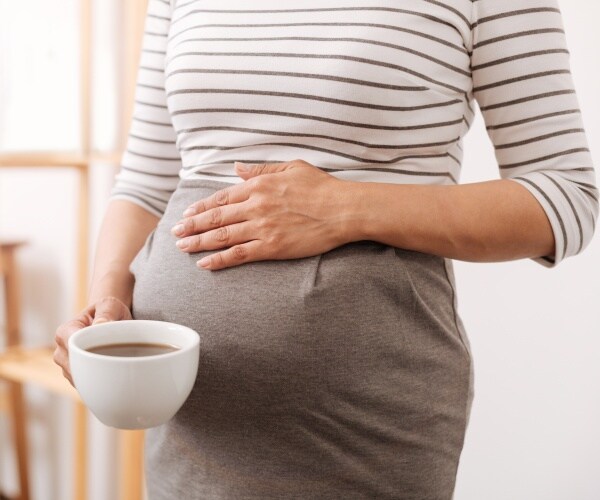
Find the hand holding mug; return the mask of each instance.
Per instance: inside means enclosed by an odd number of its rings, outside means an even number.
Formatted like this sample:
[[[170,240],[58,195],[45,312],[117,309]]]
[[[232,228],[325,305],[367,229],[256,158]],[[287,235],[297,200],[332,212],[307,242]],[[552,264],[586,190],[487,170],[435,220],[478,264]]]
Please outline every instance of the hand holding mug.
[[[57,328],[55,335],[56,348],[54,354],[54,361],[62,368],[64,376],[73,384],[69,363],[68,342],[69,337],[77,331],[93,324],[98,324],[111,321],[130,320],[132,319],[131,313],[128,307],[118,298],[111,296],[107,296],[88,306],[84,309],[74,318],[64,323]]]
[[[124,429],[144,429],[163,424],[172,418],[184,403],[193,388],[198,370],[200,337],[197,332],[183,325],[158,320],[126,320],[122,321],[105,321],[79,330],[69,338],[70,365],[75,386],[85,404],[100,421],[109,426]]]

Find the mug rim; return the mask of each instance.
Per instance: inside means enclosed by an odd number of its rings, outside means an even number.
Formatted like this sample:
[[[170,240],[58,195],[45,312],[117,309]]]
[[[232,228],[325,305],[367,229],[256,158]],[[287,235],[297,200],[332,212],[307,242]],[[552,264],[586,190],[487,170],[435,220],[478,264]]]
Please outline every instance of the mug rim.
[[[199,333],[187,326],[176,323],[158,320],[138,320],[132,319],[130,320],[115,320],[87,326],[80,329],[70,336],[68,342],[68,351],[75,350],[78,355],[97,360],[105,360],[109,359],[113,362],[141,363],[147,360],[164,359],[181,355],[198,348],[200,341],[200,337]],[[193,334],[194,338],[189,346],[183,347],[179,347],[177,350],[165,353],[142,356],[108,356],[103,354],[93,353],[75,344],[77,339],[87,333],[92,329],[101,329],[112,323],[129,323],[133,322],[140,323],[170,325]],[[112,344],[119,343],[114,341]]]

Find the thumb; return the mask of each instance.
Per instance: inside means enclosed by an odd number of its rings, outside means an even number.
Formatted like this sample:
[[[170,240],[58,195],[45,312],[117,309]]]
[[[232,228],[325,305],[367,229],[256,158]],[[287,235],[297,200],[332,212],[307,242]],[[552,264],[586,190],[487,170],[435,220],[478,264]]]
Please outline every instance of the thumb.
[[[268,163],[252,164],[247,164],[236,161],[234,164],[237,174],[245,180],[260,175],[282,172],[289,169],[294,168],[293,162]]]
[[[120,309],[120,305],[117,300],[111,297],[106,298],[102,299],[96,304],[94,318],[91,325],[94,325],[117,320],[121,318],[119,313]]]

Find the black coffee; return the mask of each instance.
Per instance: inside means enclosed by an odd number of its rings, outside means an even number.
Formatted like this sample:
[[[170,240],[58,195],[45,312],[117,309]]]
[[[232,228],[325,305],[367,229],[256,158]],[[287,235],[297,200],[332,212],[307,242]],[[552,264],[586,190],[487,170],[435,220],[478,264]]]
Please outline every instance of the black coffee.
[[[124,357],[136,357],[151,356],[169,353],[179,350],[179,347],[167,344],[149,343],[119,343],[117,344],[108,344],[91,347],[86,349],[86,351],[97,354],[109,356]]]

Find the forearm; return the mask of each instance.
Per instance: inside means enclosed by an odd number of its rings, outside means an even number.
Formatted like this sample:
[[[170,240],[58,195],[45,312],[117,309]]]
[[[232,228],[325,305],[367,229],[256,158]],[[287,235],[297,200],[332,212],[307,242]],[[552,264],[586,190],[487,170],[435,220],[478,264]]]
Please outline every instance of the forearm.
[[[349,215],[346,229],[348,241],[372,240],[398,247],[465,261],[489,262],[550,255],[554,254],[554,239],[552,229],[544,211],[535,198],[521,185],[508,179],[453,186],[399,185],[376,183],[350,183],[348,190]]]
[[[134,278],[129,269],[129,265],[144,243],[148,235],[157,225],[159,218],[132,202],[117,199],[110,202],[105,213],[98,237],[94,262],[94,270],[90,290],[88,303],[92,303],[104,296],[115,296],[121,300],[130,308],[134,282]]]

